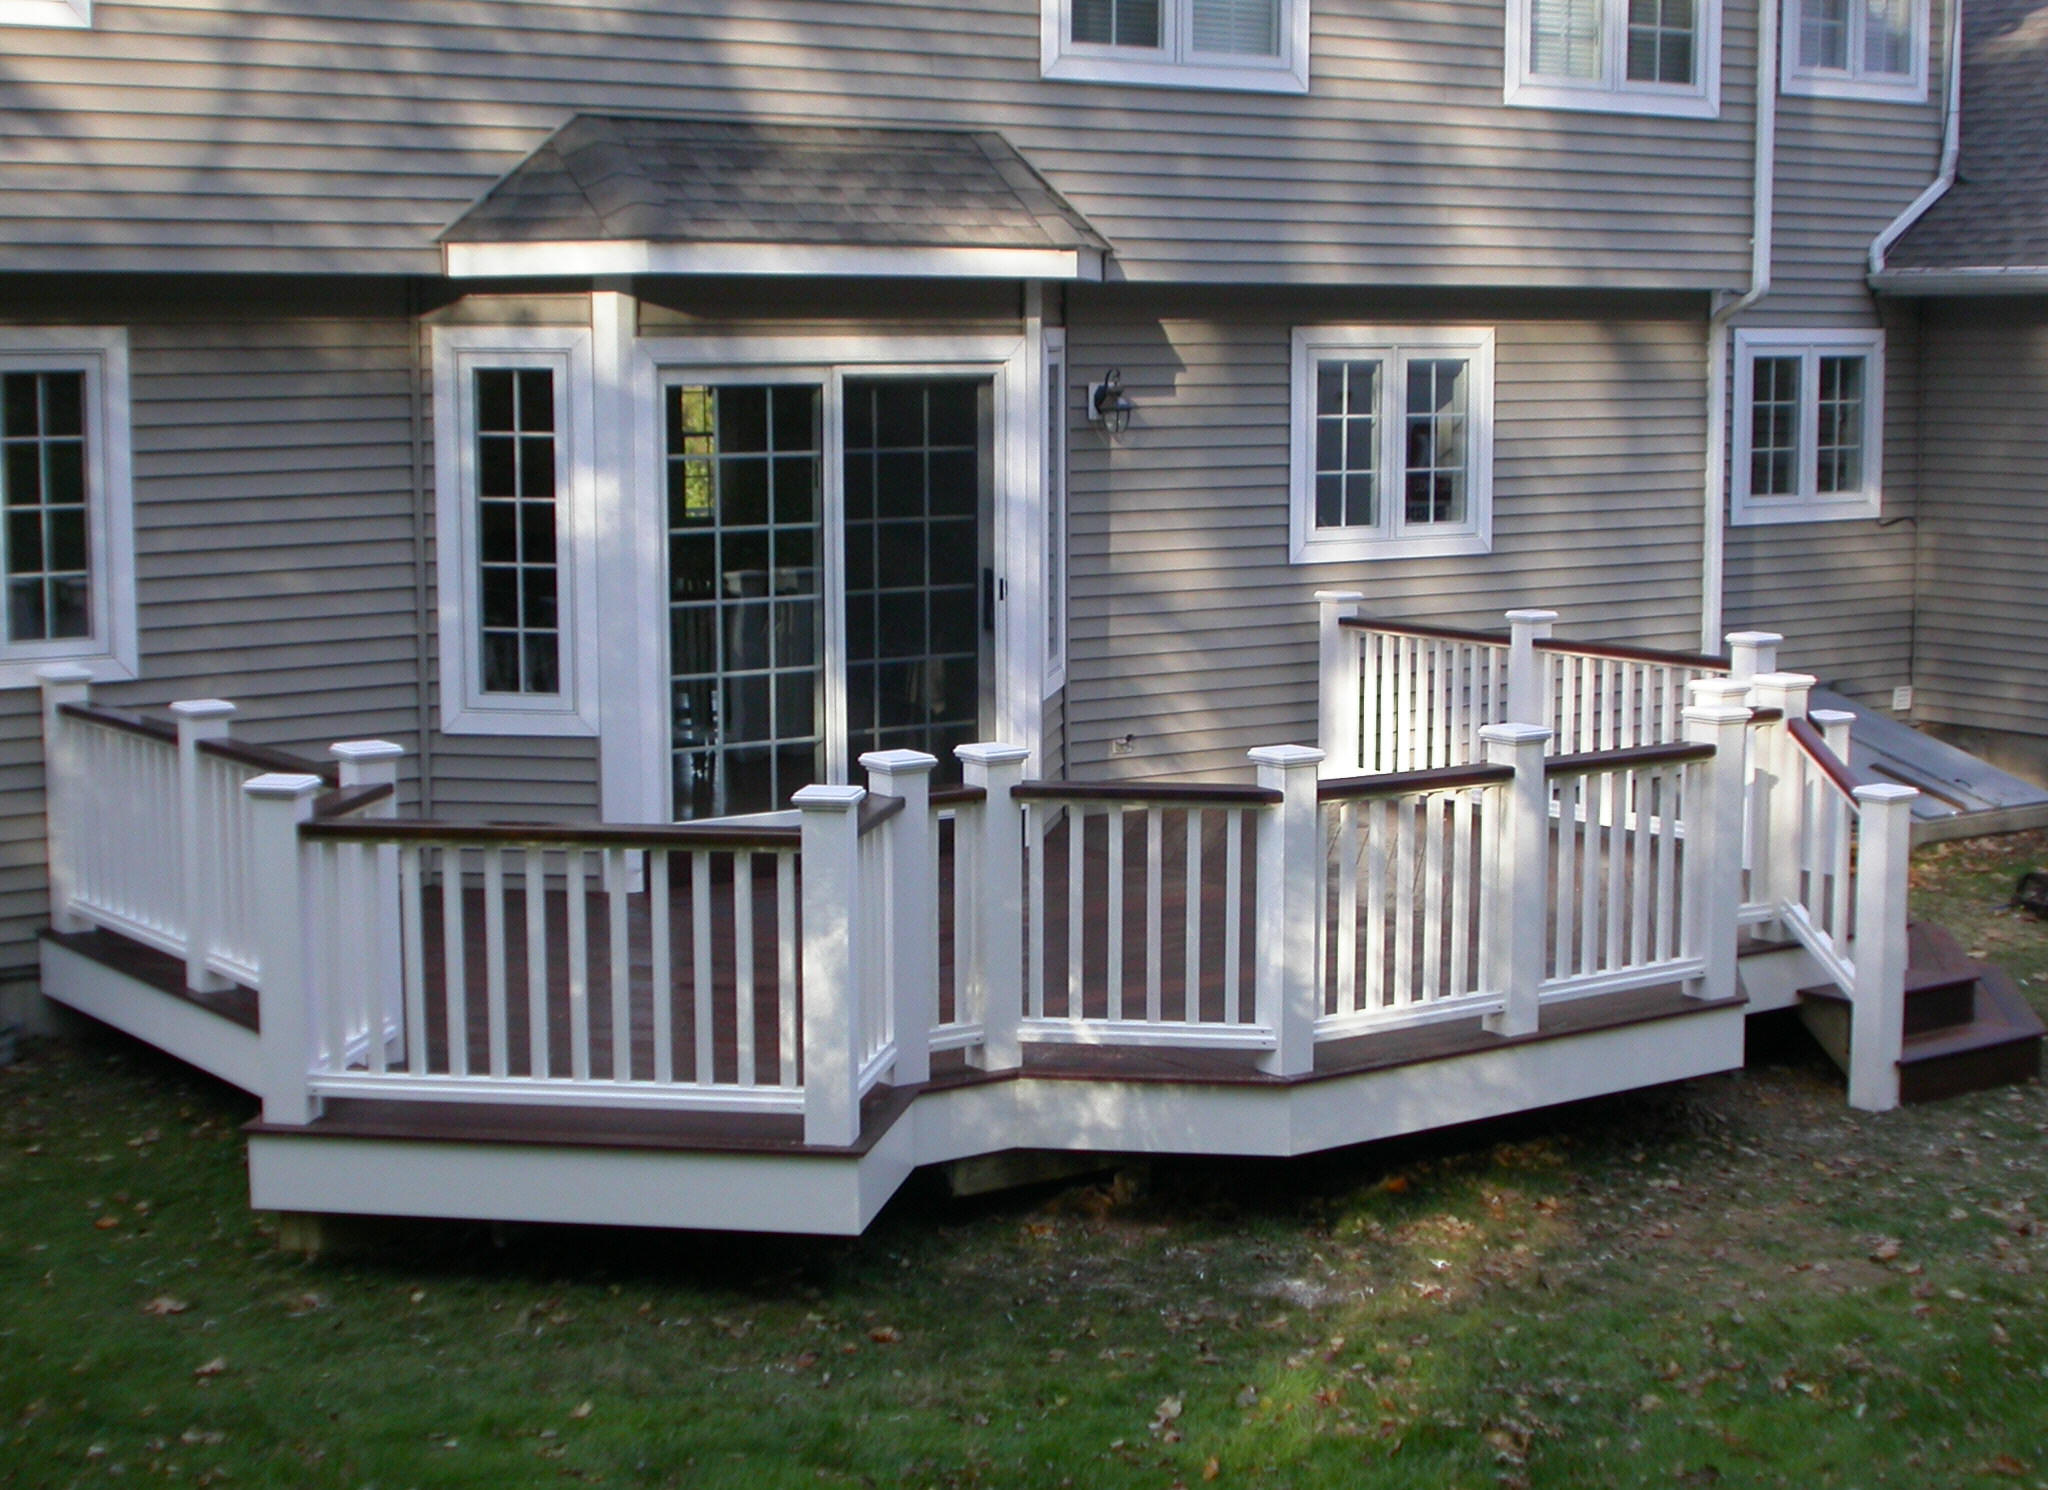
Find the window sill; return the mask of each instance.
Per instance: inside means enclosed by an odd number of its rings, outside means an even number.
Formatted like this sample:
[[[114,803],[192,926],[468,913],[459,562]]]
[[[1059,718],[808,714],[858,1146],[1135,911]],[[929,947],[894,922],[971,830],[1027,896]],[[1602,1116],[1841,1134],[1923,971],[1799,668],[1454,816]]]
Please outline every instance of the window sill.
[[[1310,91],[1306,65],[1295,67],[1282,62],[1237,65],[1226,63],[1188,63],[1098,56],[1064,55],[1044,62],[1041,76],[1053,81],[1109,83],[1153,87],[1300,94]]]
[[[103,652],[84,654],[40,650],[32,654],[10,648],[0,650],[0,691],[39,687],[38,670],[59,664],[84,668],[90,671],[94,684],[132,681],[140,675],[134,659]]]
[[[1290,563],[1305,564],[1484,555],[1491,552],[1490,533],[1467,532],[1393,537],[1370,535],[1350,537],[1338,536],[1314,538],[1292,545]]]
[[[1781,90],[1786,95],[1850,100],[1912,104],[1925,104],[1928,100],[1928,89],[1924,78],[1896,81],[1810,75],[1791,75],[1783,78]]]
[[[1863,520],[1874,520],[1881,515],[1881,502],[1876,494],[1833,501],[1821,501],[1813,499],[1739,499],[1731,511],[1730,525],[1738,527]]]
[[[1700,93],[1680,91],[1664,92],[1583,88],[1528,82],[1508,84],[1504,91],[1504,103],[1511,107],[1567,111],[1709,119],[1719,117],[1719,98]]]
[[[600,733],[598,723],[565,704],[550,701],[547,707],[525,707],[473,703],[444,709],[441,728],[444,733],[454,735],[530,737],[593,738]]]

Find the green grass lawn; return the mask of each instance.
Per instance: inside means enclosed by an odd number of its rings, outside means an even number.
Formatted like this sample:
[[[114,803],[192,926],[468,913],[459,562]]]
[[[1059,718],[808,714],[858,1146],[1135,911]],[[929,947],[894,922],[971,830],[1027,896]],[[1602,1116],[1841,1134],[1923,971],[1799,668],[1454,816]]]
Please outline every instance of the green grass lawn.
[[[273,1219],[247,1211],[239,1129],[251,1102],[115,1036],[32,1044],[0,1089],[0,1485],[524,1486],[529,1484],[1147,1486],[2048,1485],[2048,1093],[2037,1085],[1866,1118],[1845,1108],[1838,1077],[1798,1038],[1761,1039],[1746,1072],[1412,1142],[1287,1163],[1154,1162],[1090,1183],[956,1203],[918,1184],[858,1242],[422,1225],[348,1261],[303,1263],[277,1250]],[[2048,863],[2048,836],[1933,849],[1915,861],[1918,908],[2014,971],[2038,1007],[2048,986],[2048,927],[2001,909],[2019,868]]]

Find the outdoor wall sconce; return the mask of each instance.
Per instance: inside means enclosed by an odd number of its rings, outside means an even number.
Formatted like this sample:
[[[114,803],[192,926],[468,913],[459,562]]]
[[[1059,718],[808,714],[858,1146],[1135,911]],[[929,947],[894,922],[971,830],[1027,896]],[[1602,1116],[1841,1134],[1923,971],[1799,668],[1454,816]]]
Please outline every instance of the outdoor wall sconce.
[[[1101,381],[1090,386],[1088,401],[1088,416],[1090,423],[1100,423],[1106,432],[1113,436],[1122,434],[1127,428],[1134,405],[1123,389],[1120,369],[1113,368],[1108,370]]]

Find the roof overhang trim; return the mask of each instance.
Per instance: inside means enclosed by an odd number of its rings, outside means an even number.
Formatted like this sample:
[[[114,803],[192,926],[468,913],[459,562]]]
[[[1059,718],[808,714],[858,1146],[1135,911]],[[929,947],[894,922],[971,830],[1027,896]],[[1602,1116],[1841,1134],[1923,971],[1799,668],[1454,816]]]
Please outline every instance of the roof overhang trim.
[[[1987,266],[1955,268],[1889,268],[1868,276],[1870,287],[1881,293],[1938,296],[2024,294],[2048,291],[2048,266]]]
[[[696,275],[1101,280],[1104,252],[1094,248],[1056,249],[982,247],[742,243],[683,243],[599,240],[571,242],[444,242],[444,271],[449,278],[572,278],[641,275]]]

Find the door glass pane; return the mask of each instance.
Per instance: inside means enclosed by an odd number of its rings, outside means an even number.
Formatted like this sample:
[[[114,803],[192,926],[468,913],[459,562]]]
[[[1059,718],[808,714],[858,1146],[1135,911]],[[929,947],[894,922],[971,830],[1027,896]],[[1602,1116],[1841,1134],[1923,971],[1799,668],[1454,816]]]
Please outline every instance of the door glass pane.
[[[683,385],[665,389],[673,810],[680,819],[780,809],[794,791],[825,776],[820,702],[822,639],[819,473],[822,395],[816,386]]]
[[[986,678],[984,640],[991,624],[983,593],[985,515],[990,497],[991,383],[986,379],[847,379],[845,437],[847,588],[847,677],[849,760],[868,750],[909,748],[938,757],[937,781],[958,781],[960,768],[951,751],[977,737]]]

